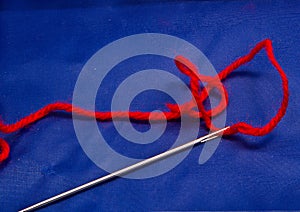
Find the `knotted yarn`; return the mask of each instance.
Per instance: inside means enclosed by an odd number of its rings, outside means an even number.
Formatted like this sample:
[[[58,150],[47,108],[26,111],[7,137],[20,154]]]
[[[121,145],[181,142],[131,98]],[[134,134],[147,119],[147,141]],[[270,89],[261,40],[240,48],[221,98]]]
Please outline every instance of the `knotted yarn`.
[[[269,60],[280,76],[282,81],[281,85],[283,94],[281,105],[277,112],[269,122],[263,126],[256,127],[244,122],[239,122],[231,125],[223,134],[230,135],[238,133],[255,136],[262,136],[271,132],[277,125],[285,114],[287,109],[289,98],[288,80],[286,75],[274,56],[271,39],[265,39],[257,44],[248,54],[237,59],[223,70],[213,77],[200,74],[198,69],[193,63],[183,56],[179,56],[175,57],[174,62],[179,70],[190,78],[190,89],[194,99],[181,105],[166,103],[168,110],[162,113],[158,112],[124,111],[110,111],[104,112],[87,110],[68,103],[60,102],[49,104],[44,107],[12,124],[7,124],[2,121],[0,123],[0,132],[8,134],[19,130],[41,119],[50,113],[56,111],[63,111],[85,117],[94,117],[99,121],[105,121],[113,119],[122,119],[128,117],[133,120],[144,121],[148,121],[149,119],[158,121],[160,120],[177,121],[182,115],[187,115],[194,118],[200,118],[204,121],[207,128],[214,131],[219,129],[212,123],[211,118],[216,116],[222,112],[228,106],[228,94],[226,89],[221,82],[226,79],[228,75],[241,66],[251,61],[257,53],[264,49]],[[209,92],[213,89],[217,89],[221,95],[220,104],[209,110],[204,109],[204,101],[208,98]],[[4,139],[0,138],[0,163],[9,157],[10,148],[8,144]],[[206,87],[200,86],[200,82],[206,83]],[[197,106],[198,110],[193,109]]]

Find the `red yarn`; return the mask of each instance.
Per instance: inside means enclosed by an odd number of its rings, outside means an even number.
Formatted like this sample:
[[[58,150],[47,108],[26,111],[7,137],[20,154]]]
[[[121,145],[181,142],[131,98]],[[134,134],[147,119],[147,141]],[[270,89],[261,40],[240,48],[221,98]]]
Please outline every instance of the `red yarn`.
[[[111,120],[112,117],[121,119],[129,116],[131,119],[138,120],[148,120],[151,113],[151,120],[163,120],[161,119],[174,120],[178,119],[183,115],[187,115],[196,118],[203,118],[204,121],[207,127],[212,130],[218,130],[212,123],[211,118],[221,113],[226,107],[228,103],[228,94],[224,86],[220,81],[224,80],[230,73],[238,68],[242,65],[251,61],[258,52],[265,48],[268,59],[278,72],[282,80],[283,100],[282,98],[281,106],[275,116],[265,125],[261,127],[254,127],[251,125],[244,122],[240,122],[233,125],[223,133],[228,135],[238,133],[256,136],[262,136],[267,134],[274,129],[286,112],[289,97],[288,82],[286,75],[275,58],[273,51],[271,40],[267,39],[259,43],[246,55],[237,59],[214,77],[206,76],[199,74],[197,67],[185,57],[181,56],[177,56],[175,59],[175,63],[180,71],[190,77],[190,88],[193,96],[196,102],[192,100],[182,105],[167,104],[169,110],[162,113],[156,112],[142,112],[138,111],[134,112],[130,111],[100,112],[89,111],[73,105],[69,103],[56,102],[48,105],[12,124],[6,124],[0,121],[0,132],[5,133],[11,133],[31,124],[53,112],[58,110],[77,114],[86,117],[94,117],[100,121]],[[205,110],[203,103],[207,98],[210,91],[215,88],[218,89],[221,96],[220,104],[210,110]],[[0,138],[0,162],[4,161],[8,157],[10,149],[6,141]],[[200,88],[199,81],[208,83],[205,88]],[[199,111],[193,110],[197,106]]]
[[[10,148],[8,144],[4,139],[0,138],[0,162],[4,161],[9,156]]]

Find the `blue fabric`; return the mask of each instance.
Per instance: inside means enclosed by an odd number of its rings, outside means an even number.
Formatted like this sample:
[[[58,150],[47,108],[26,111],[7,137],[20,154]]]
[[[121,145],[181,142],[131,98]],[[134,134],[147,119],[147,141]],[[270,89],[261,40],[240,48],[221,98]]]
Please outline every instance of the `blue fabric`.
[[[0,23],[1,31],[0,63],[1,67],[0,84],[0,112],[2,119],[9,123],[13,122],[45,105],[59,100],[71,102],[75,82],[83,66],[90,57],[103,46],[115,40],[132,34],[150,32],[164,33],[179,37],[195,45],[210,59],[216,70],[220,70],[239,56],[245,54],[258,42],[266,38],[272,38],[276,57],[289,77],[291,95],[287,114],[273,132],[263,137],[255,137],[239,135],[224,139],[213,156],[206,164],[198,165],[198,158],[202,147],[195,147],[183,162],[171,171],[158,177],[144,180],[132,180],[120,178],[43,209],[41,211],[127,211],[172,210],[300,210],[300,141],[299,136],[300,98],[299,93],[300,67],[299,62],[300,30],[300,4],[296,1],[214,1],[210,2],[150,1],[143,2],[113,1],[104,1],[100,3],[93,1],[7,1],[1,1]],[[9,159],[0,165],[0,199],[1,211],[16,211],[61,192],[106,174],[106,172],[100,169],[86,156],[78,142],[74,130],[71,116],[60,113],[56,113],[18,132],[2,136],[11,144],[11,154]],[[262,125],[273,116],[278,108],[281,97],[279,76],[271,66],[264,53],[260,53],[250,64],[241,68],[224,82],[229,92],[229,104],[227,112],[227,123],[231,124],[243,120],[255,125]],[[114,130],[112,122],[100,123],[99,127],[113,143],[116,150],[131,157],[146,157],[167,149],[173,143],[166,137],[158,144],[137,147],[129,143],[118,143],[119,136]],[[97,109],[107,111],[110,107],[109,101],[116,87],[113,83],[120,83],[130,72],[137,65],[136,61],[128,61],[128,66],[116,75],[108,75],[106,92],[97,97]],[[132,108],[148,109],[163,108],[166,101],[171,101],[168,96],[157,93],[146,93],[137,97]],[[163,68],[177,75],[188,83],[187,79],[171,65]],[[144,64],[149,68],[161,67],[157,59],[154,63],[148,60]],[[166,129],[177,134],[178,127],[177,123],[172,123]],[[206,131],[202,128],[199,134],[203,135]]]

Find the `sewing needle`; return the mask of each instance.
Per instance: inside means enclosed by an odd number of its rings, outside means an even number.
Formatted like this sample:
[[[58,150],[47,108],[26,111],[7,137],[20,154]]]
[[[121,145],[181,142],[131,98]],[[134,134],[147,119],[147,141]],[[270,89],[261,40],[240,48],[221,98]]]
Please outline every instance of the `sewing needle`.
[[[166,151],[157,155],[141,161],[137,163],[121,169],[105,176],[99,178],[87,183],[72,189],[62,193],[40,202],[24,209],[18,212],[25,212],[32,211],[50,204],[60,200],[92,187],[104,182],[112,179],[118,177],[123,176],[129,173],[146,166],[163,159],[192,147],[195,145],[209,141],[214,139],[222,135],[221,133],[230,127],[226,127],[219,130],[202,137],[198,138],[194,140],[179,146]]]

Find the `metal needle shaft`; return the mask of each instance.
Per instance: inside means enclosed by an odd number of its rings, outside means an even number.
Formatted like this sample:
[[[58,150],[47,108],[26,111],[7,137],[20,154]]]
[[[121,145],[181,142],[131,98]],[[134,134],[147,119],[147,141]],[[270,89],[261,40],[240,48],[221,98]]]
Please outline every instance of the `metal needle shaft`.
[[[62,193],[40,202],[24,209],[19,211],[20,212],[26,212],[30,211],[35,210],[67,197],[75,194],[79,192],[87,189],[116,177],[122,176],[129,173],[158,161],[180,152],[192,147],[197,144],[206,142],[214,139],[220,136],[222,132],[229,128],[230,127],[226,127],[224,128],[207,135],[194,140],[187,143],[171,149],[165,152],[161,153],[157,155],[141,161],[137,163],[114,172],[103,177],[99,178],[87,183],[70,190]]]

